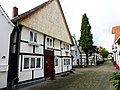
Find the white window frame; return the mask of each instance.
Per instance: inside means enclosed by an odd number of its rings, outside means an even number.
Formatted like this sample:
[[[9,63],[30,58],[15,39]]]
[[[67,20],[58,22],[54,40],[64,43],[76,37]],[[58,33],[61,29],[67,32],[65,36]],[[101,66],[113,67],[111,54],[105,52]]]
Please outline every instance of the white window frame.
[[[30,60],[29,59],[31,58],[27,57],[22,58],[24,59],[23,69],[26,70],[30,68]],[[25,68],[25,58],[28,58],[29,62],[28,60],[28,68]]]
[[[34,31],[30,31],[29,34],[29,38],[30,42],[34,42],[37,43],[37,32]],[[32,32],[33,36],[31,41],[31,37],[30,33]]]
[[[39,46],[38,42],[38,38],[37,40],[38,36],[38,33],[34,31],[31,31],[30,29],[29,34],[29,45],[32,45]],[[33,35],[32,39],[31,37],[31,32]],[[35,42],[35,40],[36,40],[36,41]]]
[[[53,38],[47,37],[46,38],[46,44],[47,48],[53,48]]]
[[[64,66],[69,66],[70,64],[70,60],[71,59],[67,58],[62,59],[64,60]]]
[[[36,59],[36,68],[43,68],[42,67],[42,58],[38,57]],[[40,66],[38,67],[37,67],[37,63],[38,59],[40,59],[40,63],[39,61]]]
[[[43,57],[41,56],[28,56],[27,55],[23,56],[23,57],[22,70],[25,71],[31,70],[42,69],[43,67]],[[24,68],[25,58],[29,58],[29,67],[26,69]],[[35,58],[35,67],[33,69],[31,66],[31,58]],[[40,58],[40,67],[37,67],[37,58]]]
[[[56,66],[59,66],[59,59],[57,57],[54,62],[55,67]]]
[[[30,62],[30,68],[33,69],[36,67],[36,58],[35,57],[31,57],[30,60],[31,64]],[[34,68],[32,65],[32,60],[34,60]]]
[[[68,50],[69,52],[70,49],[69,44],[65,43],[63,43],[63,50]]]

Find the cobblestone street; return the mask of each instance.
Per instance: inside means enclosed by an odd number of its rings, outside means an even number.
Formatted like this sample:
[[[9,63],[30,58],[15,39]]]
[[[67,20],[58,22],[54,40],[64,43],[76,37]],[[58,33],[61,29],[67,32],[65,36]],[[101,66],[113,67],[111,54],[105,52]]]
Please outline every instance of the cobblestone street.
[[[70,74],[69,76],[63,77],[60,76],[55,79],[57,80],[48,80],[39,84],[34,85],[21,89],[22,90],[114,90],[112,85],[112,81],[110,81],[110,78],[113,72],[116,71],[112,64],[110,62],[106,62],[102,65],[97,66],[93,66],[82,68],[77,68],[76,67],[75,74]]]

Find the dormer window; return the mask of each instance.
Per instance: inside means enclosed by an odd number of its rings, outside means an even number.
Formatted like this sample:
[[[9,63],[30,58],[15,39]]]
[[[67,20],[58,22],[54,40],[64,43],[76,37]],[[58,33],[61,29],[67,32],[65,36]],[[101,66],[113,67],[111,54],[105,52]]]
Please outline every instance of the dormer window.
[[[37,42],[37,33],[36,32],[30,31],[30,41],[33,42]]]

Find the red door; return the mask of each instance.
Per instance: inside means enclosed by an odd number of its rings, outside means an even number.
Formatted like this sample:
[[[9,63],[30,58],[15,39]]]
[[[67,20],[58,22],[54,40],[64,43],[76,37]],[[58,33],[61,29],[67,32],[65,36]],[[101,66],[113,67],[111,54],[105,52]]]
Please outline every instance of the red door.
[[[47,51],[46,49],[45,54],[45,78],[50,77],[52,78],[50,79],[54,78],[55,73],[54,66],[54,55],[53,51]]]

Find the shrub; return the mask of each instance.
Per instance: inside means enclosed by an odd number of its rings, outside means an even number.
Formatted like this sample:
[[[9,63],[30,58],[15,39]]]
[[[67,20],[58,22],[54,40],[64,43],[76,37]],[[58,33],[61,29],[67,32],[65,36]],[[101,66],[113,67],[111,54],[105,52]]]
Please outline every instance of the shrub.
[[[118,72],[114,72],[111,79],[113,80],[113,85],[116,90],[120,90],[120,72],[116,71]]]

